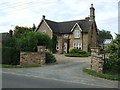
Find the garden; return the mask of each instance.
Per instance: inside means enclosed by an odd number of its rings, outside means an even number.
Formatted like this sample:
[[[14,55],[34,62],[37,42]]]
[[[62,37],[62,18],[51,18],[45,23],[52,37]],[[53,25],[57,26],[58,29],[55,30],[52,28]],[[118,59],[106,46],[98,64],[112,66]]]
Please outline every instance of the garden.
[[[87,57],[91,55],[90,52],[86,52],[76,48],[71,48],[70,47],[69,52],[68,54],[65,54],[65,56],[70,57]]]
[[[18,25],[15,29],[15,33],[13,37],[10,37],[5,40],[2,47],[0,48],[2,51],[2,67],[13,67],[11,66],[15,67],[13,65],[19,65],[20,63],[20,51],[29,52],[37,52],[37,46],[45,46],[48,48],[46,49],[52,50],[52,41],[48,35],[40,32],[35,32],[31,31],[31,28],[22,27],[18,27]],[[47,52],[46,55],[46,63],[52,63],[56,62],[56,58],[52,54]],[[27,66],[22,66],[23,67],[28,67]],[[20,67],[20,66],[16,66],[16,67]],[[31,67],[35,67],[36,66],[32,66]],[[29,68],[31,66],[28,66]],[[21,31],[23,32],[20,32]]]

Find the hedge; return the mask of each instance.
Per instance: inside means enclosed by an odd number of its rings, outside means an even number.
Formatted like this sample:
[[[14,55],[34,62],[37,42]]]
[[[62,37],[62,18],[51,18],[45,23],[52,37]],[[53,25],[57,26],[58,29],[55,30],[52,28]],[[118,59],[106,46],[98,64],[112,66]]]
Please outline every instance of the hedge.
[[[0,48],[1,50],[2,48],[2,64],[7,64],[16,65],[20,63],[20,51],[12,47],[4,47]]]
[[[69,54],[65,54],[65,56],[72,57],[88,57],[90,55],[86,54],[81,54],[73,53],[75,54],[70,53]]]

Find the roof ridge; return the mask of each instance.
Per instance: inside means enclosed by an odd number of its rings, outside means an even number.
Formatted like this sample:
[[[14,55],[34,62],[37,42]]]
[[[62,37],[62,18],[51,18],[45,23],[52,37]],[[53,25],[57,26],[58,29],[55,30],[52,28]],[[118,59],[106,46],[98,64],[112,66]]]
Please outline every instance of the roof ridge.
[[[85,19],[75,20],[63,21],[58,22],[47,19],[44,19],[55,23],[64,23],[69,22],[82,21],[88,21]]]
[[[46,19],[44,19],[52,22],[58,23],[58,22]]]
[[[81,21],[87,21],[85,19],[81,19],[79,20],[75,20],[63,21],[57,23],[59,23],[70,22]]]

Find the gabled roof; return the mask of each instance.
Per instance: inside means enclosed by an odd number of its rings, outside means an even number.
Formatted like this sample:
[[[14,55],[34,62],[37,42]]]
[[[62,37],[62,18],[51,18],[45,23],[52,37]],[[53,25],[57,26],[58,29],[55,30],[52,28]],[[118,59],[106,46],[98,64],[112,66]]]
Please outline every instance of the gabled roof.
[[[60,34],[65,33],[71,33],[71,30],[76,23],[80,26],[83,32],[89,32],[90,29],[92,25],[92,22],[86,19],[80,20],[67,21],[63,22],[57,22],[46,19],[44,19],[45,21],[53,31],[55,33],[62,33]],[[38,31],[38,29],[40,26],[40,24],[37,29]]]

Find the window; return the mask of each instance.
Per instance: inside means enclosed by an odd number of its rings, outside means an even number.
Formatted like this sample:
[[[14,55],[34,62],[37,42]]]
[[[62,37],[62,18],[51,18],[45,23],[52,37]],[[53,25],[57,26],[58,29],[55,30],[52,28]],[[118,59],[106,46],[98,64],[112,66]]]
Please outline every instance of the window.
[[[68,34],[64,34],[64,37],[68,37]]]
[[[80,38],[80,30],[75,30],[74,33],[74,38]]]
[[[57,42],[56,46],[56,50],[59,50],[59,46]]]
[[[82,49],[82,44],[80,43],[74,43],[73,47],[74,45],[74,48],[81,49]]]
[[[46,33],[46,30],[43,30],[42,33]]]

